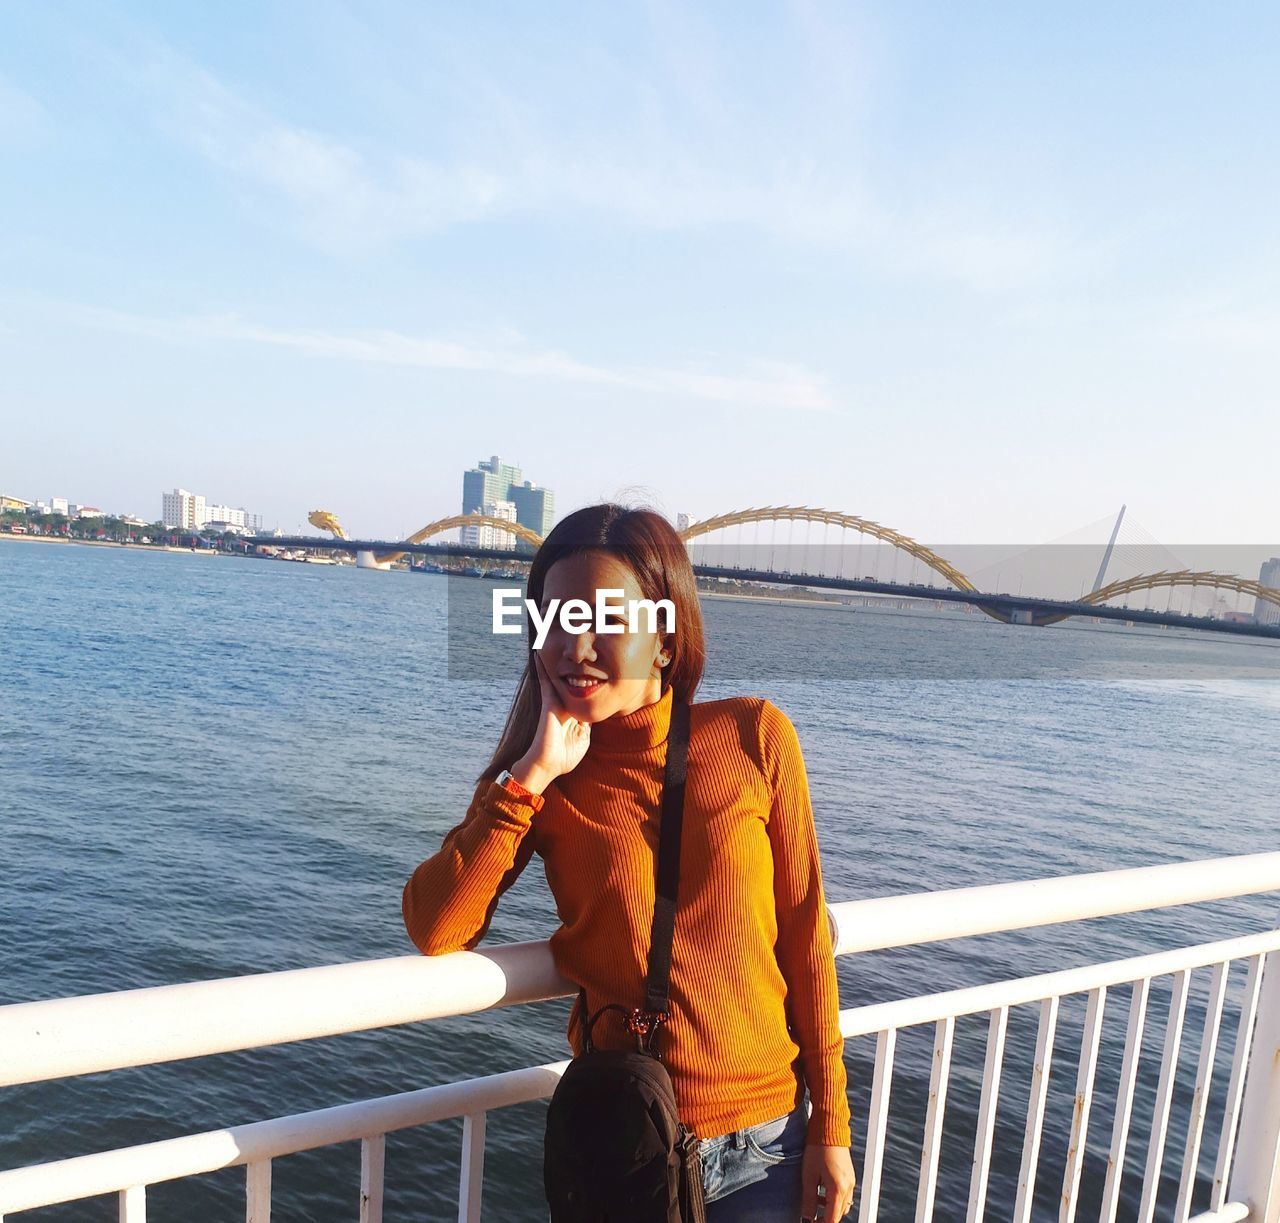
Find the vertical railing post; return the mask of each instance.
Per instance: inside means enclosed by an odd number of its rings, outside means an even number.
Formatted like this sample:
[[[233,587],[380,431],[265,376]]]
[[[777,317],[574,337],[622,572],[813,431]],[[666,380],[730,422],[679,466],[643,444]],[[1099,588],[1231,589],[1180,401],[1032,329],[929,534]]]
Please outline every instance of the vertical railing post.
[[[857,1186],[859,1197],[858,1223],[877,1223],[888,1116],[896,1043],[897,1029],[889,1028],[878,1033],[876,1053],[862,1175]]]
[[[363,1138],[361,1146],[361,1193],[359,1223],[382,1223],[383,1215],[385,1176],[385,1135],[379,1134]]]
[[[272,1163],[270,1158],[246,1164],[246,1206],[245,1213],[246,1223],[270,1223],[271,1215],[271,1201]]]
[[[1255,1030],[1250,1053],[1239,1127],[1235,1161],[1230,1180],[1228,1201],[1248,1204],[1250,1223],[1280,1223],[1280,952],[1272,951],[1265,957]]]
[[[1059,1010],[1059,999],[1056,995],[1042,1000],[1034,1064],[1029,1095],[1028,1111],[1021,1166],[1013,1217],[1016,1223],[1030,1223],[1034,1209],[1034,1193],[1049,1085],[1051,1075],[1057,1021]]]
[[[120,1191],[118,1195],[118,1215],[119,1223],[145,1223],[146,1217],[146,1185],[136,1185]]]
[[[1008,1023],[1008,1007],[1002,1006],[990,1012],[987,1044],[975,1140],[967,1218],[968,1223],[984,1223],[989,1177],[989,1171]]]
[[[464,1116],[460,1178],[459,1223],[480,1223],[487,1113],[481,1112]]]

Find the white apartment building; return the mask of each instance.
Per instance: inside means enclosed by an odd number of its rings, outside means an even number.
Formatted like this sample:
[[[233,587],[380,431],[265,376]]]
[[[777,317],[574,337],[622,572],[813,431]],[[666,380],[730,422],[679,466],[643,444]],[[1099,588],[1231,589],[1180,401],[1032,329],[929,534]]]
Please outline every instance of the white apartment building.
[[[228,506],[211,504],[206,507],[205,524],[222,529],[242,531],[247,529],[247,511],[242,508],[234,509]]]
[[[171,493],[162,493],[162,522],[167,527],[186,530],[198,530],[204,525],[207,518],[205,498],[191,493],[181,488],[177,488]]]
[[[516,536],[511,532],[485,524],[475,526],[465,526],[460,529],[460,540],[463,545],[477,548],[501,550],[513,550],[516,545]],[[484,502],[480,512],[485,516],[512,522],[517,522],[517,510],[514,502],[505,500]]]
[[[196,531],[208,526],[221,530],[229,530],[245,533],[262,530],[262,515],[251,513],[243,507],[234,508],[226,505],[206,502],[204,497],[176,487],[171,493],[162,493],[162,521],[166,527]]]
[[[1254,618],[1257,623],[1263,625],[1280,625],[1280,605],[1258,597],[1255,602]],[[1258,580],[1261,586],[1280,589],[1280,557],[1273,557],[1262,565]]]

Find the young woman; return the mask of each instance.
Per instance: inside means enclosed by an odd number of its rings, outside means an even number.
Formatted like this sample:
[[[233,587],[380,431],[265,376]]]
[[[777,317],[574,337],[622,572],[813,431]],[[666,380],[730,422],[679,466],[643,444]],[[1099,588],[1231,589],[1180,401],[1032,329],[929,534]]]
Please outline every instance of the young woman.
[[[415,944],[429,956],[474,947],[487,931],[496,903],[537,851],[563,921],[549,941],[559,972],[585,989],[591,1014],[607,1003],[642,1007],[654,900],[659,807],[673,698],[692,703],[680,877],[670,978],[671,1018],[659,1035],[682,1122],[701,1138],[708,1223],[796,1223],[801,1219],[841,1220],[851,1205],[855,1185],[836,981],[805,768],[794,726],[772,702],[747,696],[692,704],[704,662],[703,626],[694,575],[685,547],[669,523],[655,512],[604,503],[577,511],[553,528],[532,561],[526,592],[542,614],[553,600],[583,599],[594,608],[597,590],[622,590],[621,602],[669,599],[675,607],[674,629],[614,618],[622,631],[569,632],[556,621],[538,650],[532,646],[500,742],[478,783],[466,816],[412,875],[403,893],[404,921]],[[606,1011],[594,1027],[597,1048],[634,1047],[616,1011]],[[575,1001],[567,1031],[575,1056],[582,1051],[579,1003]]]

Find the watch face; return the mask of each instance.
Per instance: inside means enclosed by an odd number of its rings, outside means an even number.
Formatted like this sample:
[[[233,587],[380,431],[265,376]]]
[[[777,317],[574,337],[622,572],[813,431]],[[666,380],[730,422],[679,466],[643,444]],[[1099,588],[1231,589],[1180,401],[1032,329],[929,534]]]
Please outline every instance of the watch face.
[[[522,785],[507,769],[496,779],[499,785],[514,798],[531,804],[536,810],[540,808],[543,801],[541,796],[535,794]]]

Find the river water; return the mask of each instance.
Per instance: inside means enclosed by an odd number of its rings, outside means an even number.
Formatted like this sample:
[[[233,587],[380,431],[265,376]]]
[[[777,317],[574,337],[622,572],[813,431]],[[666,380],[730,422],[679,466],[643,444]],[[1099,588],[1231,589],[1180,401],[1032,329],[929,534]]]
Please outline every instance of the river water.
[[[458,663],[459,607],[484,605],[490,582],[107,548],[0,542],[0,1004],[411,953],[398,906],[404,879],[460,818],[505,717],[515,677],[483,666],[471,678]],[[810,781],[829,901],[1277,849],[1280,766],[1280,643],[1078,625],[1029,630],[953,613],[914,614],[705,598],[709,664],[699,699],[746,693],[772,698],[797,725]],[[271,1049],[0,1090],[0,1167],[6,1168],[296,1112],[564,1057],[568,1000]],[[840,960],[842,1006],[970,984],[1271,927],[1277,914],[1273,896]],[[388,1137],[387,1220],[455,1218],[461,1121]],[[541,1221],[541,1102],[490,1116],[485,1183],[486,1218]],[[881,1219],[912,1218],[932,1032],[916,1028],[901,1036]],[[275,1162],[274,1219],[309,1223],[358,1217],[359,1149],[353,1144]],[[963,1218],[986,1019],[960,1021],[936,1217]],[[1009,1218],[1018,1172],[1036,1013],[1020,1007],[1012,1016],[987,1218]],[[1055,1218],[1084,1003],[1063,1002],[1035,1218]],[[242,1169],[148,1190],[152,1219],[212,1221],[244,1218]],[[1116,990],[1107,1013],[1081,1215],[1099,1196],[1129,991]],[[555,909],[536,860],[499,904],[486,944],[547,937]],[[1154,986],[1122,1219],[1134,1213],[1170,984]],[[1176,1173],[1207,982],[1194,977],[1166,1174]],[[847,1047],[856,1162],[860,1166],[874,1048],[852,1040]],[[21,1215],[36,1221],[114,1220],[114,1202],[102,1198]],[[1229,1021],[1220,1062],[1235,1038]]]

